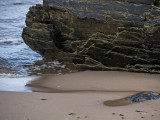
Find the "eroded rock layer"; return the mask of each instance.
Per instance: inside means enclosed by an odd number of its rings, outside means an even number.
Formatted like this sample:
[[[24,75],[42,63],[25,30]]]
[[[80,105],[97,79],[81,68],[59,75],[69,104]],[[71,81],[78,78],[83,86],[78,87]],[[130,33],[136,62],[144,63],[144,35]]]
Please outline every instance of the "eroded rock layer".
[[[78,69],[83,70],[91,69],[92,70],[120,70],[140,72],[145,72],[160,73],[160,7],[159,9],[160,4],[158,0],[57,0],[44,0],[43,5],[38,5],[31,7],[27,15],[26,22],[27,27],[24,28],[22,36],[26,44],[46,58],[51,59],[55,59],[66,62],[71,62],[75,64]]]

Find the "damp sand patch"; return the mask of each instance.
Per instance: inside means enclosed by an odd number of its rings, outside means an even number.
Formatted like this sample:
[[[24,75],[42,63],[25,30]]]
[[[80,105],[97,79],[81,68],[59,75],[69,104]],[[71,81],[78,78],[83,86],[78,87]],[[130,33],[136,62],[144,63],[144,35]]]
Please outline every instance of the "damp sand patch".
[[[108,100],[103,103],[105,104],[103,105],[108,106],[114,107],[115,106],[120,106],[129,105],[133,103],[132,101],[128,101],[124,98],[120,99],[112,100]]]
[[[49,75],[43,76],[28,83],[26,86],[30,87],[29,89],[33,91],[34,93],[35,89],[37,93],[38,91],[43,92],[60,92],[58,91],[65,92],[74,92],[72,91],[78,92],[83,91],[83,92],[87,91],[100,92],[133,92],[135,93],[143,91],[149,91],[160,92],[160,79],[159,81],[160,76],[159,74],[155,74],[151,75],[152,74],[138,73],[121,72],[113,71],[87,71],[85,72],[80,72],[67,74],[59,75]]]

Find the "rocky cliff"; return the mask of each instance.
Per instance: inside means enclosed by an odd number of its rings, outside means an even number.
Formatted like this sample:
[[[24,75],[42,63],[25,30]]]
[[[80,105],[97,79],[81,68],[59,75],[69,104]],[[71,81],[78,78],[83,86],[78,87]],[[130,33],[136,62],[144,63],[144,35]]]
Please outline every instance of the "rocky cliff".
[[[27,27],[24,28],[22,36],[26,44],[46,58],[51,59],[55,59],[66,62],[71,62],[75,64],[78,69],[83,70],[91,69],[92,70],[119,70],[141,72],[160,73],[160,0],[43,0],[43,5],[38,5],[31,7],[27,15],[26,19],[26,23]]]

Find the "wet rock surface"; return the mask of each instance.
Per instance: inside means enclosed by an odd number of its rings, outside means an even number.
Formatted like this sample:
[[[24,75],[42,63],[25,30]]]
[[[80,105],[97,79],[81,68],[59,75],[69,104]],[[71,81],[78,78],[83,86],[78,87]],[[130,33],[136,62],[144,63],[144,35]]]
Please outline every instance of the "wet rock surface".
[[[54,59],[65,62],[70,62],[74,63],[77,68],[81,70],[119,70],[126,71],[141,72],[160,73],[160,19],[159,21],[160,15],[159,1],[145,0],[85,0],[58,0],[44,0],[42,5],[38,5],[31,7],[27,15],[26,22],[27,27],[24,28],[22,36],[26,44],[30,46],[34,50],[38,52],[43,56],[48,59]]]

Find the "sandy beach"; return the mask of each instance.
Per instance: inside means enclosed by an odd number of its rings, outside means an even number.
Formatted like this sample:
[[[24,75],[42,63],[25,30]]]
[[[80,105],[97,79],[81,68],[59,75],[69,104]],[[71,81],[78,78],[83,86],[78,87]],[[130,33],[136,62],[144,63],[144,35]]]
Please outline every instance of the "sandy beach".
[[[152,100],[141,103],[133,103],[129,101],[122,101],[122,99],[126,97],[134,94],[140,91],[149,91],[160,92],[160,75],[152,74],[137,73],[117,72],[112,72],[108,71],[102,72],[91,72],[87,72],[71,73],[72,74],[56,75],[57,76],[50,75],[44,76],[31,82],[27,84],[28,89],[32,90],[34,93],[12,92],[6,92],[4,91],[0,92],[0,120],[122,120],[120,119],[129,120],[160,120],[160,99],[156,100]],[[111,101],[110,107],[103,104],[107,101]]]

